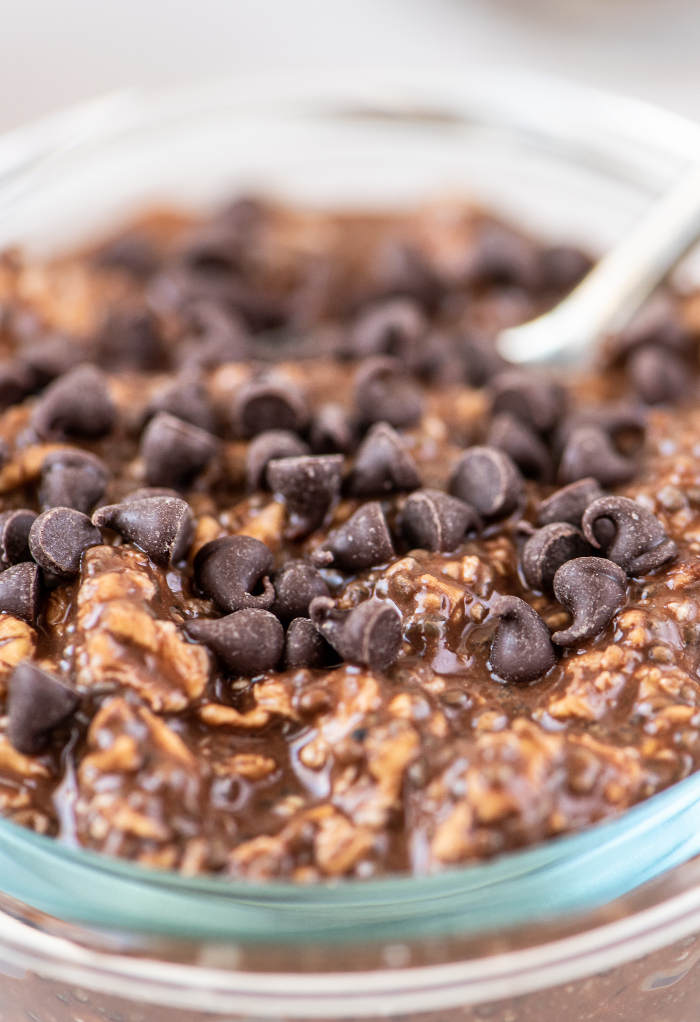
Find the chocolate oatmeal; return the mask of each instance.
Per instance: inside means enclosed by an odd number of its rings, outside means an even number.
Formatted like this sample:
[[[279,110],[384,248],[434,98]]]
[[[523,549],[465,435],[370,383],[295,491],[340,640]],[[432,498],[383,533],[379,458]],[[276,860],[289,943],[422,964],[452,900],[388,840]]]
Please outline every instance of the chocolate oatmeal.
[[[168,211],[151,214],[98,248],[43,263],[12,250],[0,257],[0,686],[0,807],[5,818],[62,841],[182,873],[313,882],[328,877],[435,871],[573,832],[621,811],[688,775],[700,765],[700,407],[697,384],[700,299],[664,291],[601,353],[600,370],[575,379],[507,366],[494,349],[496,332],[550,308],[586,274],[590,261],[575,249],[545,247],[477,211],[449,204],[396,215],[318,214],[242,199],[205,223]]]

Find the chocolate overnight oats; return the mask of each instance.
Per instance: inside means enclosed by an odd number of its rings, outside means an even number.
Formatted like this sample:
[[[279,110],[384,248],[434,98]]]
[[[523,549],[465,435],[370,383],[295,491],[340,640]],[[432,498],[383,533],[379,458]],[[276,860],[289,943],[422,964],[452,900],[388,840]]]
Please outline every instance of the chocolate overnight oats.
[[[499,328],[530,319],[559,301],[586,273],[590,261],[574,248],[547,248],[477,211],[447,203],[397,215],[318,214],[242,199],[205,223],[171,212],[153,213],[98,248],[44,263],[12,250],[0,258],[0,495],[0,676],[5,715],[0,719],[0,805],[5,818],[61,840],[154,867],[259,879],[364,878],[392,871],[430,872],[545,840],[618,813],[688,775],[700,765],[700,409],[696,383],[700,298],[660,292],[622,335],[607,342],[598,371],[574,379],[506,365],[492,343]]]

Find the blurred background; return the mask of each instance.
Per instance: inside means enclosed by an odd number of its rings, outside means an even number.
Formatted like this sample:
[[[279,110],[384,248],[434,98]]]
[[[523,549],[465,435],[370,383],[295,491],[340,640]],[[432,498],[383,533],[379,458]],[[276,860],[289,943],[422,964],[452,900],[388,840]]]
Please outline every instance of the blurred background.
[[[290,74],[309,67],[369,66],[458,68],[496,62],[550,72],[644,98],[700,119],[700,3],[696,0],[195,0],[0,0],[0,131],[71,103],[129,85],[159,85],[224,74],[272,70]]]

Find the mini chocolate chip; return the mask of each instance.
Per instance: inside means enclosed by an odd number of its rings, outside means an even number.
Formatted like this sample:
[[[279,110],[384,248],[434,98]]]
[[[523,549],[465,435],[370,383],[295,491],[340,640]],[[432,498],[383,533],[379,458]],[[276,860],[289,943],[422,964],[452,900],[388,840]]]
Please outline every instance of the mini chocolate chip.
[[[154,395],[149,405],[149,417],[164,411],[209,433],[213,433],[216,427],[215,417],[209,399],[206,388],[200,380],[180,378],[169,384]]]
[[[508,369],[499,374],[491,381],[492,409],[494,413],[507,412],[533,427],[537,432],[544,432],[552,428],[563,414],[566,397],[566,393],[563,387],[529,370],[519,369]]]
[[[100,332],[96,342],[96,355],[100,365],[108,371],[116,373],[133,371],[142,372],[154,371],[161,367],[163,360],[163,353],[157,319],[149,310],[139,310],[135,312],[118,311],[111,314]]]
[[[487,445],[503,451],[513,460],[525,476],[536,479],[543,483],[551,482],[554,475],[554,464],[548,448],[533,428],[523,421],[510,413],[498,413],[493,419],[486,440]]]
[[[549,629],[536,612],[524,601],[514,596],[500,596],[491,607],[492,613],[500,619],[497,632],[491,645],[490,666],[497,676],[509,683],[526,683],[541,677],[554,666],[556,659],[555,649],[551,641]]]
[[[147,498],[126,503],[104,506],[94,513],[92,520],[94,525],[111,529],[120,534],[126,541],[134,544],[146,553],[154,563],[162,567],[179,562],[186,555],[191,542],[194,528],[192,512],[188,504],[178,497],[164,496]]]
[[[189,329],[178,346],[176,356],[178,364],[184,369],[212,370],[227,362],[243,362],[249,358],[251,345],[249,333],[243,319],[233,311],[214,301],[197,301],[187,307],[185,311]]]
[[[667,536],[662,522],[648,510],[634,500],[624,497],[607,496],[594,501],[585,511],[582,522],[582,530],[589,543],[598,549],[601,545],[595,527],[599,519],[608,519],[615,525],[615,537],[605,553],[606,557],[620,566],[631,577],[647,574],[676,555],[677,547]]]
[[[348,492],[355,496],[367,496],[405,490],[413,490],[421,485],[421,479],[414,461],[402,438],[388,423],[378,422],[371,428],[357,452],[354,467],[348,482]]]
[[[21,753],[32,756],[40,754],[48,745],[52,731],[69,719],[80,704],[80,695],[56,678],[31,663],[23,662],[16,667],[8,681],[9,700],[7,736],[11,744]]]
[[[553,583],[556,599],[573,614],[573,622],[568,629],[555,632],[552,636],[552,641],[561,646],[580,646],[594,637],[608,625],[614,615],[625,603],[627,578],[621,567],[606,558],[585,556],[566,561],[556,572]]]
[[[540,267],[543,288],[558,292],[566,292],[572,289],[584,278],[592,267],[593,263],[590,257],[578,249],[570,246],[559,245],[548,248],[540,253]]]
[[[78,448],[55,451],[46,456],[43,462],[39,498],[43,510],[55,507],[69,507],[87,514],[102,497],[106,489],[109,476],[107,468],[99,458]]]
[[[270,381],[260,381],[247,384],[238,391],[234,398],[232,409],[232,421],[237,434],[242,437],[252,437],[269,430],[283,430],[298,432],[306,426],[309,416],[307,404],[300,392],[291,384],[280,384]]]
[[[396,298],[374,305],[360,314],[352,328],[350,335],[350,350],[353,357],[359,359],[381,355],[394,355],[405,359],[411,355],[426,332],[427,322],[424,314],[417,303],[407,298]]]
[[[300,457],[309,453],[309,448],[295,433],[283,430],[269,430],[259,434],[249,443],[246,462],[247,487],[249,492],[269,488],[266,473],[269,462],[273,460]]]
[[[658,291],[647,301],[624,329],[613,339],[611,347],[614,355],[623,355],[643,345],[650,344],[658,345],[682,355],[692,355],[693,336],[691,332],[682,322],[678,298],[664,291]]]
[[[145,476],[149,485],[179,488],[185,488],[201,472],[208,466],[218,449],[218,441],[214,436],[166,412],[159,412],[149,423],[141,438],[140,453],[145,463]]]
[[[272,553],[265,544],[254,538],[242,535],[218,538],[205,544],[197,553],[194,563],[195,577],[200,590],[223,610],[229,612],[252,608],[265,610],[271,606],[275,598],[275,591],[270,580],[274,565]]]
[[[592,477],[586,477],[559,489],[540,504],[537,513],[537,525],[543,526],[556,522],[566,522],[580,527],[583,514],[587,506],[604,495],[598,481]]]
[[[624,449],[629,449],[631,440],[637,448],[643,440],[647,424],[648,412],[641,404],[624,400],[581,407],[568,415],[562,420],[556,430],[553,445],[558,452],[562,452],[572,434],[581,427],[592,427],[602,430],[616,443],[620,440],[626,441]]]
[[[272,490],[283,498],[289,515],[290,523],[285,535],[290,539],[300,539],[320,527],[337,502],[340,492],[343,462],[343,455],[322,455],[275,459],[267,464],[267,479]]]
[[[673,351],[658,345],[644,345],[633,352],[629,357],[626,368],[626,374],[631,385],[643,401],[650,405],[678,402],[688,395],[693,374],[687,362]]]
[[[604,487],[616,486],[632,479],[636,471],[635,464],[629,459],[618,453],[606,432],[596,426],[585,426],[577,429],[571,434],[563,451],[559,467],[559,477],[562,482],[567,483],[593,476]]]
[[[334,453],[349,454],[357,447],[357,437],[356,430],[343,406],[333,403],[329,403],[321,406],[313,416],[309,431],[309,439],[312,451],[318,454],[330,454]]]
[[[455,550],[469,530],[478,530],[480,525],[479,517],[473,507],[456,498],[436,490],[427,489],[415,491],[407,500],[400,518],[399,525],[401,533],[406,541],[413,547],[435,552]]]
[[[449,489],[452,494],[475,508],[478,513],[485,517],[506,516],[516,508],[523,492],[524,486],[523,478],[511,458],[505,453],[494,448],[485,446],[474,446],[466,450],[462,455],[451,477]]]
[[[186,623],[185,630],[191,638],[208,646],[230,672],[238,676],[252,677],[275,668],[279,663],[285,644],[285,633],[280,621],[271,613],[263,609],[250,608],[237,611],[217,620],[201,619],[192,620]]]
[[[61,439],[67,437],[97,439],[109,433],[116,423],[117,412],[109,392],[107,378],[101,370],[91,364],[81,364],[58,378],[48,387],[34,409],[31,420],[32,426],[41,439]]]
[[[334,600],[324,597],[317,597],[310,603],[310,618],[323,636],[344,660],[381,671],[389,667],[398,657],[402,643],[402,620],[399,612],[393,603],[373,597],[349,610],[338,610]]]
[[[180,494],[176,490],[165,487],[143,487],[135,490],[123,497],[121,503],[124,504],[132,503],[136,501],[154,497],[168,497],[179,498]]]
[[[575,526],[565,522],[555,522],[538,529],[527,541],[523,549],[522,558],[523,574],[529,588],[550,594],[555,573],[562,564],[574,558],[578,558],[588,555],[591,551],[589,546],[580,530]]]
[[[59,334],[53,334],[22,346],[18,356],[34,375],[37,386],[43,387],[58,377],[72,369],[87,358],[86,345],[73,338]]]
[[[291,621],[286,634],[284,657],[284,666],[286,670],[305,668],[320,669],[338,664],[340,660],[336,652],[325,639],[308,617],[298,617]]]
[[[34,522],[31,527],[28,540],[31,553],[35,561],[46,571],[58,576],[70,576],[78,574],[80,570],[82,554],[89,548],[103,543],[101,534],[86,515],[71,508],[57,507],[43,512]]]
[[[17,358],[0,361],[0,413],[8,408],[19,403],[35,390],[38,382],[35,375],[25,363]]]
[[[36,563],[29,561],[13,565],[0,573],[0,613],[6,613],[18,618],[33,626],[36,626],[40,610],[42,590],[41,570]]]
[[[124,271],[138,280],[144,280],[156,270],[158,262],[157,254],[152,240],[144,235],[132,232],[115,238],[97,252],[94,258],[95,265],[99,267]]]
[[[541,278],[538,253],[532,242],[499,223],[486,221],[479,225],[476,234],[476,240],[469,277],[475,283],[485,285],[502,285],[520,287],[527,291],[538,290],[541,284]]]
[[[325,581],[315,567],[301,560],[290,560],[276,574],[274,578],[275,600],[269,609],[285,623],[297,618],[308,617],[308,610],[311,600],[318,596],[330,596],[330,591]]]
[[[360,421],[365,425],[381,422],[386,422],[395,427],[403,427],[415,424],[422,414],[423,400],[420,388],[411,377],[400,360],[389,357],[377,357],[364,360],[357,369],[354,384],[354,399]]]
[[[29,533],[33,523],[37,517],[36,513],[27,509],[16,509],[0,514],[0,567],[4,568],[32,559],[28,544]]]
[[[388,528],[381,506],[378,502],[369,502],[358,509],[343,526],[331,532],[323,546],[314,551],[313,560],[321,566],[331,563],[349,572],[353,572],[384,563],[392,557],[394,552]]]

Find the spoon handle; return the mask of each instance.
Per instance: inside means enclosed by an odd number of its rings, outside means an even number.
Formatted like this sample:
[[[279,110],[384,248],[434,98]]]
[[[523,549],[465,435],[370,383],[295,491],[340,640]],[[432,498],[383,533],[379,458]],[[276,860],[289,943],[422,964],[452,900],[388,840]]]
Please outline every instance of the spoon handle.
[[[591,355],[594,342],[604,335],[625,325],[654,288],[700,236],[700,164],[694,164],[660,199],[656,200],[628,234],[604,256],[577,287],[551,311],[525,324],[502,331],[497,338],[498,351],[508,360],[515,363],[554,362],[581,362]]]

